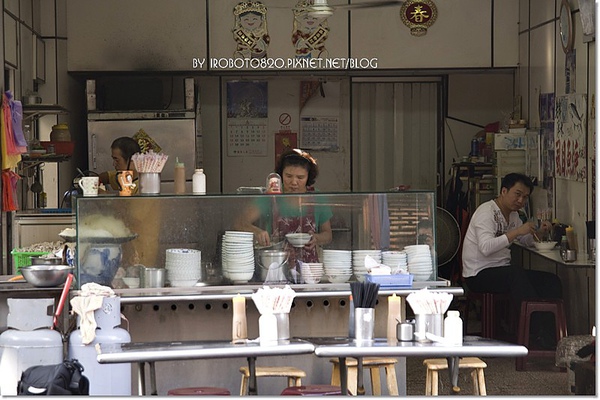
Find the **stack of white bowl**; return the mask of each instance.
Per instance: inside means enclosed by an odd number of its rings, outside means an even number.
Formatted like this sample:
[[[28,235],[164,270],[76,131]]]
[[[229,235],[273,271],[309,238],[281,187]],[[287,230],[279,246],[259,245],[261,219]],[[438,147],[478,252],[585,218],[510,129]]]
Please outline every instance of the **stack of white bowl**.
[[[393,271],[398,268],[402,269],[407,270],[408,263],[407,259],[408,255],[405,251],[382,251],[382,264],[389,266]]]
[[[177,287],[194,286],[201,277],[201,251],[193,249],[175,248],[171,249],[167,249],[166,254],[165,267],[167,271],[167,278],[172,287]]]
[[[323,249],[323,257],[324,273],[330,283],[343,283],[348,281],[352,275],[352,252],[349,250],[333,250]]]
[[[255,266],[253,240],[253,233],[249,232],[233,231],[226,231],[223,236],[221,253],[222,257],[222,262],[223,276],[235,283],[246,283],[253,278]]]
[[[322,278],[324,269],[323,268],[323,263],[310,263],[302,262],[301,265],[300,270],[303,282],[309,284],[315,284],[320,282]]]
[[[365,265],[365,257],[369,256],[375,260],[379,265],[382,260],[381,250],[352,250],[353,260],[352,265],[353,267],[353,271],[356,278],[359,282],[364,282],[365,276],[368,272]]]
[[[414,276],[414,281],[426,281],[432,279],[433,269],[433,263],[431,251],[429,245],[424,244],[422,245],[415,245],[405,246],[403,250],[407,253],[408,269],[409,273]]]

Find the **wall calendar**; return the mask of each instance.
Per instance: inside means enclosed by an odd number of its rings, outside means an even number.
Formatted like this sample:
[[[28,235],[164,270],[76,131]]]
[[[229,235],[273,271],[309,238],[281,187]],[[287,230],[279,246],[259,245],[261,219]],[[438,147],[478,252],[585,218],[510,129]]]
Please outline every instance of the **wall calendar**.
[[[301,142],[300,146],[304,149],[310,149],[336,151],[338,150],[339,118],[337,117],[322,117],[316,116],[310,117],[306,116],[300,118]]]
[[[267,132],[268,118],[227,118],[227,153],[229,157],[242,156],[267,156]]]

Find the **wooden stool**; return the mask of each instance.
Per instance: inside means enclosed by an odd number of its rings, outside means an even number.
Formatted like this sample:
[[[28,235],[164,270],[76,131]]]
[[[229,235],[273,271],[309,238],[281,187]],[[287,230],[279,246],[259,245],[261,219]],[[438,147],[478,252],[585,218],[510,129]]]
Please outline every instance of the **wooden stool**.
[[[297,368],[284,366],[280,367],[260,367],[256,366],[256,377],[287,377],[287,387],[302,386],[301,378],[306,377],[306,373],[302,370]],[[248,384],[250,375],[248,366],[243,366],[239,369],[242,374],[242,378],[240,390],[240,396],[248,395]]]
[[[486,396],[486,388],[484,374],[484,368],[488,367],[484,361],[476,357],[466,357],[459,359],[459,368],[470,368],[474,369],[471,373],[473,385],[473,394],[476,395]],[[427,366],[425,395],[429,395],[438,396],[438,371],[448,369],[447,359],[442,358],[437,359],[424,359],[423,364]]]
[[[399,395],[395,367],[398,359],[390,358],[365,357],[363,360],[363,369],[367,368],[370,370],[372,393],[374,395],[381,395],[381,387],[380,368],[385,368],[385,370],[389,395]],[[357,395],[358,377],[358,371],[357,367],[358,361],[354,358],[347,358],[346,363],[348,370],[348,392],[352,395]],[[340,367],[338,358],[329,359],[333,364],[333,368],[331,378],[331,385],[340,386]]]
[[[319,395],[326,396],[340,396],[342,395],[340,386],[326,385],[308,385],[302,386],[289,387],[283,390],[280,395],[288,395],[311,396],[315,396]]]
[[[565,314],[563,301],[560,299],[538,299],[534,300],[525,300],[521,302],[521,307],[518,328],[518,339],[517,343],[528,348],[528,355],[524,357],[516,357],[516,370],[519,371],[525,370],[526,362],[528,357],[550,357],[555,358],[556,350],[546,350],[530,349],[529,342],[530,326],[531,314],[534,312],[550,312],[554,314],[555,322],[555,328],[556,342],[558,343],[562,338],[567,336],[566,318]]]
[[[216,387],[189,387],[187,388],[182,388],[172,389],[168,391],[167,395],[172,396],[206,396],[227,395],[231,395],[228,389]]]

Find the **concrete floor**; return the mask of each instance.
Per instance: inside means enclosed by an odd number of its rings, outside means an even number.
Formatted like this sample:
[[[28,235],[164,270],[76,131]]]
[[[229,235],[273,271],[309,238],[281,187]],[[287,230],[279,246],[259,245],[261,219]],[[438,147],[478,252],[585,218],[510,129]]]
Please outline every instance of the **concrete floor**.
[[[527,371],[515,371],[515,358],[482,358],[488,365],[484,372],[488,396],[546,396],[551,395],[558,396],[569,395],[569,386],[567,372],[562,372],[554,365],[554,359],[533,359],[527,363]],[[407,394],[411,396],[425,396],[425,379],[426,371],[422,358],[407,358]],[[472,384],[469,370],[461,370],[459,377],[459,386],[461,390],[461,395],[472,395]],[[439,394],[449,394],[449,378],[447,373],[441,372],[440,375]]]
[[[554,364],[555,360],[548,358],[532,358],[528,359],[526,371],[515,371],[515,358],[497,358],[481,357],[488,365],[484,372],[488,396],[563,396],[570,395],[569,380],[566,370],[562,371]],[[425,383],[426,369],[423,363],[423,358],[407,358],[407,395],[416,396],[425,396]],[[469,370],[461,370],[459,377],[459,385],[461,389],[461,395],[471,395],[473,387]],[[472,309],[469,315],[468,328],[469,334],[479,334],[481,326],[477,310]],[[439,394],[449,394],[450,386],[448,373],[440,372]],[[464,314],[464,305],[457,301],[449,308],[462,310],[461,314]],[[501,339],[514,343],[514,337],[508,336]]]

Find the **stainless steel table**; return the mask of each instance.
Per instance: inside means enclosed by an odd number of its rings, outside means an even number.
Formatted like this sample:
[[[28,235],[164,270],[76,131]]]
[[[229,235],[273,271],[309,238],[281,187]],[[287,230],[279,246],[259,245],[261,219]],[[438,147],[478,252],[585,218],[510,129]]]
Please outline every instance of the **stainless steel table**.
[[[526,356],[528,352],[526,347],[494,340],[471,336],[466,336],[462,346],[437,343],[404,342],[392,341],[385,339],[376,339],[366,342],[358,342],[354,340],[343,338],[305,338],[315,344],[315,355],[319,357],[339,357],[341,387],[342,393],[347,393],[347,382],[348,374],[346,364],[346,357],[360,358],[365,357],[422,357],[447,358],[448,362],[450,378],[452,383],[453,389],[458,387],[458,362],[460,357],[515,357]]]
[[[256,340],[238,344],[227,341],[197,341],[163,342],[132,343],[120,344],[97,344],[97,361],[102,364],[107,363],[138,363],[138,391],[140,395],[145,395],[145,363],[149,364],[151,384],[151,395],[157,395],[155,366],[156,361],[190,360],[203,359],[247,357],[250,375],[249,384],[249,394],[257,395],[257,388],[255,362],[257,357],[302,354],[308,354],[313,353],[315,346],[310,342],[298,339],[282,340],[269,345],[262,345]]]

